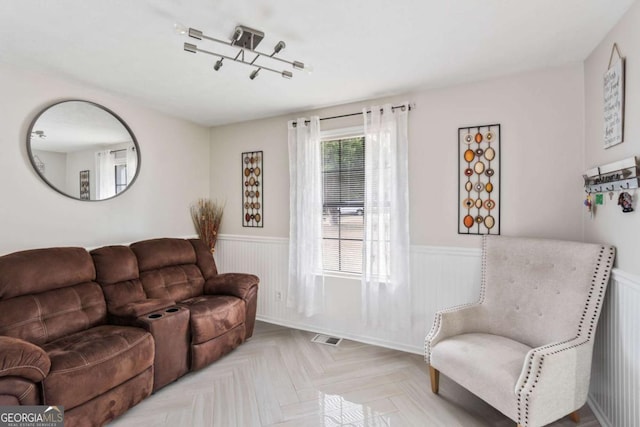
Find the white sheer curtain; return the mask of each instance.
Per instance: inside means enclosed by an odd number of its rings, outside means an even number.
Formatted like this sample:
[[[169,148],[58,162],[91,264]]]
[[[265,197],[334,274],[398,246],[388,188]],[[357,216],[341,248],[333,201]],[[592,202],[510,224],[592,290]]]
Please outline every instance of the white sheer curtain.
[[[96,186],[98,200],[105,199],[115,195],[115,166],[114,157],[110,150],[105,150],[96,152],[96,173],[97,181]]]
[[[289,272],[287,305],[308,317],[322,311],[324,300],[324,285],[322,251],[323,246],[322,235],[322,191],[321,150],[319,118],[314,115],[307,124],[304,118],[288,122],[288,136],[290,179],[290,229]]]
[[[364,218],[365,226],[363,252],[362,298],[364,320],[368,325],[383,327],[392,330],[409,327],[411,323],[410,315],[411,311],[409,279],[409,209],[408,186],[408,138],[407,131],[409,105],[404,103],[402,108],[394,108],[388,103],[382,107],[376,106],[364,110],[365,134],[365,199]]]
[[[135,176],[137,169],[138,165],[137,164],[138,160],[137,153],[135,146],[127,148],[126,155],[126,163],[127,183],[128,186],[132,181]]]

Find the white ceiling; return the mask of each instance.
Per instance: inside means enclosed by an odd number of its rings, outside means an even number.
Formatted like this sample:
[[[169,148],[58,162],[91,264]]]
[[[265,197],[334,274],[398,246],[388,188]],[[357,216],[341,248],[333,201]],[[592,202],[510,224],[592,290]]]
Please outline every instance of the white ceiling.
[[[414,89],[440,87],[537,68],[553,66],[583,60],[636,0],[252,0],[54,0],[3,0],[0,4],[0,62],[58,74],[127,96],[144,105],[205,125],[215,125],[271,116],[401,93]],[[183,50],[183,42],[189,41],[208,51],[225,46],[177,35],[174,29],[175,22],[195,28],[212,37],[228,39],[238,24],[258,29],[266,34],[259,50],[270,52],[279,39],[288,45],[279,55],[286,59],[312,63],[314,73],[295,72],[291,81],[265,71],[253,81],[248,78],[251,68],[228,61],[218,73],[211,69],[216,58],[200,53],[194,55]]]
[[[112,148],[120,144],[133,142],[129,132],[118,119],[109,112],[93,104],[79,101],[68,101],[51,106],[39,116],[33,125],[32,132],[42,131],[46,137],[32,136],[30,141],[32,149],[65,153],[90,149],[96,150],[101,147]]]

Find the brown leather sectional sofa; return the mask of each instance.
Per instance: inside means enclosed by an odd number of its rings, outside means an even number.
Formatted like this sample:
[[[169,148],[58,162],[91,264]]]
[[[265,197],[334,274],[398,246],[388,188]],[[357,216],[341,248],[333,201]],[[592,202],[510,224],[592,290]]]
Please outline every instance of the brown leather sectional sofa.
[[[53,248],[22,251],[0,257],[0,405],[64,405],[66,426],[88,426],[101,425],[121,414],[157,390],[190,371],[202,368],[234,349],[252,335],[255,322],[259,278],[253,275],[236,273],[218,274],[213,258],[201,240],[164,238],[138,242],[128,246],[108,246],[88,252],[82,248]]]

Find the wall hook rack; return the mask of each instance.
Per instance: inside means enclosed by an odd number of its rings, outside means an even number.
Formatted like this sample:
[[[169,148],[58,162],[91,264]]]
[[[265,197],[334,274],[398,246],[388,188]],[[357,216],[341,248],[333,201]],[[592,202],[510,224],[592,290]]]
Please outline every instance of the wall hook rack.
[[[619,191],[639,188],[640,178],[637,158],[634,156],[623,160],[595,167],[586,171],[583,175],[585,190],[588,194],[595,193],[602,193],[603,185],[606,191]]]

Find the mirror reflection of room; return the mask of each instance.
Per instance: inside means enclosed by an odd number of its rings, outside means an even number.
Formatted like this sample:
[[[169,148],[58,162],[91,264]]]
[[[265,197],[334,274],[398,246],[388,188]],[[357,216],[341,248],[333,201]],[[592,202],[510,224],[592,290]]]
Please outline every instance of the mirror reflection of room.
[[[81,101],[67,101],[50,106],[34,121],[30,135],[30,149],[32,162],[39,175],[56,190],[70,197],[82,200],[103,200],[116,196],[127,188],[133,180],[138,169],[138,149],[132,134],[117,117],[104,108],[89,102]]]

